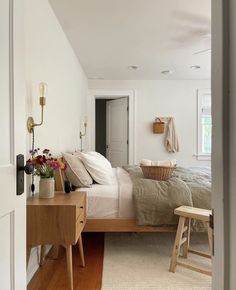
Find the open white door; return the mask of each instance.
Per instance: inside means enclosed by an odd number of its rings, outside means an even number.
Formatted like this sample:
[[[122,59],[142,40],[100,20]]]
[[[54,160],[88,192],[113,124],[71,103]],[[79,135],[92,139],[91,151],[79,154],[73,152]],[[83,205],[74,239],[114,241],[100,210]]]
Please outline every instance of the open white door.
[[[107,101],[107,124],[106,128],[107,132],[107,149],[106,154],[107,158],[111,163],[113,167],[115,167],[127,165],[128,155],[128,108],[127,97],[123,98]]]
[[[22,7],[23,1],[0,0],[0,41],[1,45],[0,54],[0,131],[1,135],[0,140],[0,234],[0,290],[26,290],[26,269],[25,262],[26,258],[25,249],[25,238],[26,234],[25,225],[25,194],[16,196],[16,156],[20,153],[25,153],[25,108],[23,53],[24,53],[22,45],[24,40],[23,35],[23,26]]]

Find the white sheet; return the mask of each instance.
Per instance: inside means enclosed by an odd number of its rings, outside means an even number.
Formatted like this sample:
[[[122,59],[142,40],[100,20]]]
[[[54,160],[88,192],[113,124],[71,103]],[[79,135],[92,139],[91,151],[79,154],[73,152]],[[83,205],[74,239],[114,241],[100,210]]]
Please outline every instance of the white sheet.
[[[117,217],[118,213],[118,184],[114,185],[107,185],[93,184],[91,188],[80,188],[76,190],[79,191],[86,191],[87,193],[87,217],[90,218],[113,218]]]
[[[93,184],[91,188],[80,188],[76,191],[87,191],[87,218],[134,218],[134,213],[132,201],[132,183],[128,173],[124,169],[120,168],[114,169],[116,177],[116,183],[113,185],[107,185]]]

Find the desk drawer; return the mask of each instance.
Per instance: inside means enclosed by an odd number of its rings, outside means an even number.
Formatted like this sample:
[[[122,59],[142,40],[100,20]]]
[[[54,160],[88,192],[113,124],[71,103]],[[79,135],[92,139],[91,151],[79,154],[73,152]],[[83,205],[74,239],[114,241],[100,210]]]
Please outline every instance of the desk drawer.
[[[85,197],[82,197],[80,203],[77,205],[76,210],[76,221],[80,215],[85,213],[86,207]]]
[[[81,233],[82,232],[86,222],[86,218],[84,213],[82,213],[78,218],[76,222],[76,239],[78,239]]]

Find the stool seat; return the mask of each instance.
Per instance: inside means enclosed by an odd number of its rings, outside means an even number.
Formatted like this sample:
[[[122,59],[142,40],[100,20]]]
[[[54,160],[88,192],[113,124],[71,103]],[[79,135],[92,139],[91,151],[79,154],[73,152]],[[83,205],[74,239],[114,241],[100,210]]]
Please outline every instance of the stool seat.
[[[211,254],[209,254],[190,249],[190,243],[191,219],[203,221],[207,223],[208,229],[208,237],[210,252],[212,252],[212,230],[209,225],[210,216],[212,212],[211,210],[202,209],[188,206],[180,206],[174,210],[175,215],[179,215],[179,221],[174,245],[172,255],[169,271],[175,273],[176,267],[178,265],[194,271],[196,271],[211,276],[211,271],[197,267],[193,265],[177,261],[179,257],[181,246],[183,249],[183,258],[187,258],[189,252],[193,254],[199,255],[207,258],[211,258]]]
[[[209,210],[198,208],[187,206],[180,206],[174,210],[175,215],[178,215],[183,217],[190,218],[207,222],[209,221],[209,217],[212,212],[213,211]]]

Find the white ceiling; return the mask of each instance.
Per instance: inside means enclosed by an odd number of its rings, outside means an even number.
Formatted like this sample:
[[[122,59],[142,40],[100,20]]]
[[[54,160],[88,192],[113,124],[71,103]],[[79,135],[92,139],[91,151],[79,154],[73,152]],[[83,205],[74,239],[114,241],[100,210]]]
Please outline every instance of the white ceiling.
[[[49,0],[85,72],[90,79],[141,79],[145,80],[162,79],[210,79],[211,51],[193,55],[198,51],[209,49],[211,44],[211,0]],[[140,68],[134,71],[126,68],[130,65],[136,65]],[[164,70],[172,70],[174,74],[168,75],[160,74]],[[197,70],[189,69],[193,65],[198,65],[202,67]]]

